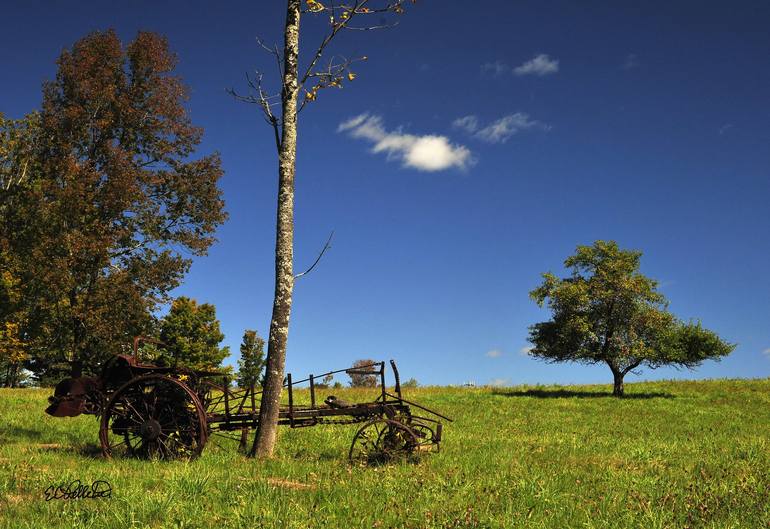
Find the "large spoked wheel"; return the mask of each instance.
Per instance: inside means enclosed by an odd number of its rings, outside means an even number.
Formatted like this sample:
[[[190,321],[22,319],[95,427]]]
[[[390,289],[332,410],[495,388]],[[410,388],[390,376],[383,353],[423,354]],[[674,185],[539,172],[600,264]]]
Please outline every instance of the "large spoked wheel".
[[[198,397],[190,388],[180,381],[160,374],[150,374],[133,379],[118,389],[107,404],[101,419],[100,440],[104,457],[126,456],[150,459],[163,459],[194,458],[200,455],[207,440],[206,415]]]
[[[351,462],[360,464],[375,465],[385,464],[393,461],[410,458],[418,445],[418,440],[415,434],[407,425],[395,420],[378,418],[367,423],[359,429],[354,438],[349,453],[349,458]]]

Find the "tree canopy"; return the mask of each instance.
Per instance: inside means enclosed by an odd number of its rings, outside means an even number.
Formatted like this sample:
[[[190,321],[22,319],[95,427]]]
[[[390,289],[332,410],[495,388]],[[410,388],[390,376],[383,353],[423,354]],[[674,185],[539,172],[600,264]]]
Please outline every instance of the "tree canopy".
[[[8,321],[0,326],[0,384],[9,387],[18,387],[23,380],[22,366],[27,357],[25,346],[19,335],[18,324]]]
[[[239,367],[238,375],[237,379],[239,387],[245,388],[253,386],[258,386],[262,384],[262,379],[265,362],[265,356],[264,349],[265,341],[253,330],[245,330],[240,347],[241,358],[238,363]]]
[[[166,365],[178,365],[195,369],[208,370],[219,369],[223,360],[229,355],[229,347],[218,346],[224,338],[224,334],[220,330],[220,324],[216,317],[215,306],[205,303],[199,304],[193,299],[182,296],[174,300],[168,313],[161,321],[160,339],[166,346],[160,353],[156,361]]]
[[[368,374],[363,372],[375,369],[370,365],[375,364],[375,361],[370,359],[359,359],[354,362],[351,369],[352,372],[347,373],[350,378],[350,387],[374,387],[377,385],[378,377],[374,374]]]
[[[75,372],[92,370],[97,363],[129,343],[134,335],[151,333],[157,304],[168,301],[168,292],[178,285],[191,264],[190,255],[204,255],[214,240],[214,230],[227,218],[218,183],[222,171],[217,153],[192,159],[203,132],[191,123],[184,105],[189,92],[173,71],[177,62],[164,36],[142,31],[124,47],[113,30],[89,34],[61,53],[56,78],[44,85],[42,111],[23,120],[0,119],[0,195],[0,242],[3,264],[19,291],[13,304],[0,292],[0,316],[19,325],[21,338],[31,347],[29,366],[40,380],[60,361],[67,359]]]
[[[549,362],[573,361],[591,364],[606,363],[614,375],[614,395],[623,395],[623,380],[626,374],[641,366],[652,368],[668,365],[692,368],[707,359],[717,359],[730,353],[735,346],[724,341],[715,333],[702,327],[700,322],[682,322],[668,311],[668,302],[658,290],[658,283],[639,272],[641,252],[620,249],[615,241],[596,241],[592,246],[578,246],[575,254],[567,258],[563,264],[572,274],[563,279],[549,272],[543,274],[543,283],[529,294],[540,307],[547,305],[552,313],[552,320],[534,324],[530,327],[529,340],[534,346],[528,354]]]

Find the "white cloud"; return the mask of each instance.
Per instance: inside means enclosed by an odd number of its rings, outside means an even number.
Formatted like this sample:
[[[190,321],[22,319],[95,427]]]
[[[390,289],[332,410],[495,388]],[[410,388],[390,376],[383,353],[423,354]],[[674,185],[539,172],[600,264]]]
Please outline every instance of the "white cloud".
[[[512,136],[522,131],[535,128],[549,131],[550,127],[538,121],[530,119],[528,114],[519,112],[517,113],[504,116],[481,128],[478,119],[475,115],[469,115],[454,120],[452,124],[454,128],[461,129],[477,138],[490,143],[504,143]]]
[[[525,346],[520,349],[519,352],[522,355],[528,355],[534,348],[534,346]]]
[[[768,348],[763,351],[763,354],[769,357],[770,359],[770,348]]]
[[[396,159],[401,161],[404,167],[408,167],[423,171],[438,171],[453,168],[465,169],[475,163],[470,150],[464,146],[452,144],[446,136],[436,135],[416,135],[403,133],[399,130],[389,132],[385,130],[381,117],[365,113],[349,119],[338,126],[337,132],[346,132],[353,138],[368,140],[374,144],[372,148],[373,153],[385,153],[388,160]]]
[[[494,378],[489,381],[488,385],[490,386],[499,387],[508,385],[510,381],[510,379],[504,378]]]
[[[496,62],[490,63],[491,62],[485,63],[481,66],[482,73],[487,73],[497,77],[510,70],[510,66],[498,60],[494,61]]]
[[[539,54],[530,60],[515,68],[514,69],[514,73],[519,76],[530,75],[544,76],[558,72],[559,68],[559,60],[551,59],[549,55],[545,54]]]
[[[493,358],[497,358],[501,356],[502,356],[503,352],[497,349],[493,349],[495,350],[491,350],[486,353],[485,354],[486,357]]]

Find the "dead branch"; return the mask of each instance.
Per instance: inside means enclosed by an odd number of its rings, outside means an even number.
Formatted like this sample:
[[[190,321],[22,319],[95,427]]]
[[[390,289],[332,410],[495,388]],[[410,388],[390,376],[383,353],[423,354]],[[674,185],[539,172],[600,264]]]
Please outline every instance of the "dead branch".
[[[295,280],[311,272],[321,259],[324,254],[331,246],[330,244],[334,233],[334,231],[332,231],[324,246],[316,259],[312,265],[308,269],[301,273],[295,275]]]
[[[275,138],[276,146],[279,151],[281,143],[280,139],[279,128],[280,122],[276,114],[273,113],[272,106],[280,104],[278,93],[270,95],[263,90],[262,83],[263,74],[256,71],[256,79],[252,79],[247,72],[246,77],[247,83],[253,92],[247,95],[242,95],[236,92],[232,87],[226,91],[237,100],[242,102],[259,105],[263,113],[265,121],[273,128]]]
[[[283,70],[282,61],[283,59],[277,44],[273,44],[273,48],[268,47],[261,38],[257,35],[256,39],[260,47],[262,47],[266,52],[275,57],[278,73],[279,78],[283,79]]]

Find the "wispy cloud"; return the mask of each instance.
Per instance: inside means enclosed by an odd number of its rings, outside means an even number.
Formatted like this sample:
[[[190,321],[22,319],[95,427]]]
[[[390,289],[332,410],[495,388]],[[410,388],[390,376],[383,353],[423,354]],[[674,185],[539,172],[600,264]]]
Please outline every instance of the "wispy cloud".
[[[513,70],[515,74],[519,76],[529,75],[546,76],[544,75],[555,74],[559,69],[559,60],[553,59],[547,54],[539,54],[530,60],[517,67]]]
[[[474,115],[469,115],[455,119],[452,123],[453,127],[464,131],[470,133],[474,133],[478,130],[479,124],[478,118]]]
[[[510,379],[506,378],[494,378],[489,381],[488,385],[490,386],[499,387],[509,385],[510,381]]]
[[[512,136],[522,131],[533,129],[549,130],[550,126],[538,121],[530,119],[529,114],[518,112],[504,116],[483,127],[482,128],[478,119],[475,115],[470,115],[459,118],[453,121],[452,126],[457,129],[463,130],[477,138],[490,143],[504,143]]]
[[[482,73],[488,74],[493,76],[498,77],[503,74],[510,71],[510,66],[498,60],[497,61],[484,63],[481,67]]]
[[[493,349],[485,353],[485,356],[489,358],[497,358],[501,356],[502,356],[503,352],[497,349]]]
[[[725,124],[719,128],[718,132],[719,136],[724,134],[735,125],[731,124],[733,123],[727,123]]]
[[[524,113],[515,113],[515,114],[504,116],[476,132],[476,136],[485,141],[492,143],[504,143],[513,135],[523,130],[527,130],[533,128],[549,128],[536,120],[530,120],[528,115]]]
[[[622,66],[624,70],[629,70],[635,68],[639,65],[638,58],[636,54],[628,54],[625,58]]]
[[[385,153],[388,160],[400,160],[403,166],[429,172],[444,170],[452,168],[465,169],[473,164],[474,160],[470,150],[464,146],[451,143],[446,136],[438,135],[416,135],[404,133],[399,129],[392,131],[386,131],[381,117],[364,113],[345,121],[338,126],[337,132],[346,132],[353,138],[368,140],[373,143],[372,153]]]
[[[770,358],[770,348],[768,348],[763,351],[764,356],[765,355],[769,357],[767,358]]]
[[[520,349],[519,352],[522,355],[528,355],[534,348],[534,346],[530,346],[532,345],[528,346],[525,346]]]

